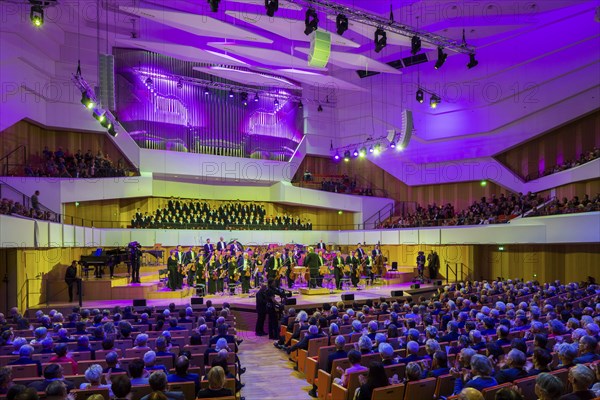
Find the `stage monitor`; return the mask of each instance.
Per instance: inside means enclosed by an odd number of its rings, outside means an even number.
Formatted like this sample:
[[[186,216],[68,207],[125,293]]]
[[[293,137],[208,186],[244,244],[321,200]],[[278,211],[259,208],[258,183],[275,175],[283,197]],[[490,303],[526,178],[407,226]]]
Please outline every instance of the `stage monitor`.
[[[145,307],[147,306],[147,302],[146,299],[134,299],[133,302],[133,307]]]
[[[403,296],[403,290],[392,290],[391,292],[391,296],[394,297],[399,297]]]
[[[442,280],[436,280],[432,283],[434,283],[434,286],[442,286]]]
[[[345,293],[347,294],[342,294],[341,297],[342,301],[354,301],[354,294],[350,293]]]
[[[420,284],[416,283],[413,284],[409,287],[412,289],[418,289],[420,288]]]
[[[285,305],[296,305],[297,303],[297,299],[292,297],[289,297],[285,299]]]
[[[398,263],[397,261],[393,261],[391,265],[392,272],[393,271],[397,271],[398,267]]]
[[[202,297],[192,297],[191,300],[191,305],[200,305],[204,304],[204,298]]]

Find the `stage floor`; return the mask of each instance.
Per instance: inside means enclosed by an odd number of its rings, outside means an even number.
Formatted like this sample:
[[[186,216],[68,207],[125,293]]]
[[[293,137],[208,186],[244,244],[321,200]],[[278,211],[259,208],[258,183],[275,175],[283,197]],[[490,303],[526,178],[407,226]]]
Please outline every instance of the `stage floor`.
[[[383,297],[390,298],[392,290],[402,290],[405,296],[411,296],[416,297],[422,295],[429,297],[437,288],[430,284],[421,284],[420,289],[410,289],[411,283],[380,285],[370,286],[364,289],[353,289],[342,291],[335,291],[331,293],[316,295],[310,295],[302,294],[295,290],[292,291],[292,297],[296,299],[298,308],[314,306],[319,306],[326,302],[334,304],[341,300],[341,295],[347,293],[354,294],[354,301],[377,300]],[[251,295],[210,295],[204,296],[204,301],[211,300],[213,304],[219,306],[227,302],[234,308],[251,310],[255,308],[256,300],[253,294],[257,290],[252,290]],[[171,302],[179,306],[190,304],[192,296],[182,294],[191,292],[185,289],[181,291],[171,292],[173,294],[179,293],[184,297],[174,298],[168,298],[146,299],[148,307],[167,307]],[[132,305],[132,299],[114,299],[110,300],[93,300],[83,301],[83,307],[88,308],[110,309],[118,305],[123,306]],[[45,309],[64,309],[73,307],[78,303],[58,302],[50,302],[31,307],[30,310]]]

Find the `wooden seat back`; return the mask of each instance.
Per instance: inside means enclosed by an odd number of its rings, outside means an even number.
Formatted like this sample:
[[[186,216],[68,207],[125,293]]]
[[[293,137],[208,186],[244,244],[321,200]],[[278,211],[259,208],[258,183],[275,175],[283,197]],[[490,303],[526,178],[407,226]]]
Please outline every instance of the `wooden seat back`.
[[[400,384],[396,385],[392,385],[379,388],[375,389],[372,394],[371,400],[399,400],[404,398],[405,386],[404,384]]]
[[[404,399],[407,400],[432,400],[435,392],[436,378],[428,378],[417,381],[409,382],[406,385]]]
[[[185,399],[194,399],[196,395],[195,388],[195,382],[178,382],[176,383],[169,383],[168,385],[169,391],[183,392]]]

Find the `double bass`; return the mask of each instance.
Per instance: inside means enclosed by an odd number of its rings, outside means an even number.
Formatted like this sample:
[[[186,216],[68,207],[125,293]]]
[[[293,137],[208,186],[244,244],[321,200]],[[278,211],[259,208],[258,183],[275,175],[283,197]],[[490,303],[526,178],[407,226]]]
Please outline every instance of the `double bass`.
[[[382,254],[378,254],[374,259],[373,264],[373,272],[375,275],[384,276],[386,272],[384,264],[385,260]]]

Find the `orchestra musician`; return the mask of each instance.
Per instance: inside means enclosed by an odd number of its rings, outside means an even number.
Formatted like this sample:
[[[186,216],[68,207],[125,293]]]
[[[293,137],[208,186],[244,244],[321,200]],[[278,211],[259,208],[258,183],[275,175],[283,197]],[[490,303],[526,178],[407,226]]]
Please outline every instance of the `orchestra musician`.
[[[249,293],[250,285],[250,277],[252,273],[252,261],[249,257],[249,252],[244,252],[242,257],[238,260],[238,266],[241,276],[242,294]]]
[[[287,285],[289,289],[293,288],[294,279],[293,281],[291,274],[293,273],[293,269],[296,265],[294,255],[292,251],[293,250],[288,250],[287,253],[282,256],[283,258],[283,265],[286,269],[287,267],[286,274]]]
[[[374,259],[378,256],[382,255],[379,244],[376,244],[373,250],[372,251],[372,256]]]
[[[206,262],[204,257],[204,253],[202,249],[200,249],[195,260],[194,267],[193,266],[194,272],[194,279],[192,280],[193,284],[202,284],[206,285]]]
[[[362,250],[361,243],[357,243],[357,248],[355,251],[356,257],[360,260],[362,261],[365,256],[365,252],[363,248]]]
[[[359,266],[360,262],[359,260],[355,255],[355,251],[351,251],[350,255],[347,256],[346,260],[346,264],[351,266],[351,272],[350,277],[352,284],[355,288],[359,285],[358,284],[360,277],[360,271]]]
[[[219,237],[219,242],[217,242],[216,248],[218,252],[221,252],[227,250],[227,243],[225,242],[223,237]]]
[[[318,244],[316,246],[317,252],[318,250],[327,251],[327,248],[325,242],[324,244],[322,240],[320,240]]]
[[[264,280],[263,271],[264,273],[263,261],[262,256],[259,250],[258,250],[254,252],[252,256],[253,260],[253,265],[255,266],[254,275],[254,288],[259,288],[261,284]]]
[[[232,255],[237,255],[237,253],[242,251],[242,247],[241,246],[237,241],[238,240],[234,240],[230,247],[231,256]]]
[[[303,265],[309,270],[310,277],[309,284],[309,288],[316,288],[317,284],[319,272],[320,260],[318,255],[314,251],[314,247],[308,247],[307,251],[308,251],[307,255],[305,256]]]
[[[210,243],[210,238],[206,239],[206,243],[204,245],[204,252],[207,257],[211,254],[213,253],[214,248],[212,243]]]
[[[193,246],[190,246],[187,252],[184,253],[182,265],[189,267],[187,273],[187,280],[188,286],[193,286],[195,281],[196,268],[195,266],[197,254],[194,250]]]
[[[219,274],[219,266],[216,259],[216,254],[209,254],[209,258],[206,266],[208,277],[208,294],[216,294],[217,290],[217,285]]]
[[[217,262],[216,260],[217,267],[216,290],[220,293],[224,292],[224,279],[228,273],[228,262],[227,258],[223,252],[221,252],[218,257]]]
[[[341,290],[341,281],[343,274],[344,260],[342,256],[341,251],[338,250],[334,259],[333,258],[334,275],[336,283],[336,286],[337,290]]]
[[[374,273],[373,269],[374,265],[374,261],[373,256],[369,253],[363,260],[364,269],[370,283],[372,286],[374,279]]]
[[[419,251],[416,259],[418,272],[418,278],[419,280],[424,281],[424,274],[425,258],[424,253],[423,251]]]
[[[277,250],[268,260],[266,266],[267,272],[267,276],[268,280],[274,280],[276,287],[280,287],[280,279],[277,279],[277,275],[281,266],[282,268],[281,253]]]

